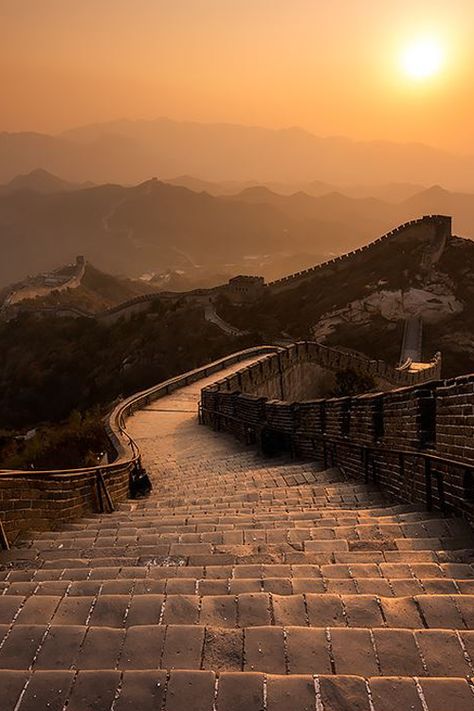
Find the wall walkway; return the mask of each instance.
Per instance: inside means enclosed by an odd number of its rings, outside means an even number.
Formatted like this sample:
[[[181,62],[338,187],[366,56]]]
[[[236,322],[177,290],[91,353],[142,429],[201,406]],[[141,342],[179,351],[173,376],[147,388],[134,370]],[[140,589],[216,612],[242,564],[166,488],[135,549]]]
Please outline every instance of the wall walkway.
[[[472,711],[474,704],[471,679],[474,675],[474,580],[472,532],[462,521],[427,512],[423,506],[395,505],[380,486],[353,479],[340,468],[325,468],[323,462],[297,462],[284,456],[268,461],[243,442],[198,424],[197,409],[199,394],[217,376],[201,374],[158,400],[142,399],[126,425],[130,436],[138,443],[155,488],[149,499],[122,503],[115,513],[88,515],[53,532],[36,533],[8,554],[0,554],[0,675],[2,711],[32,711],[49,708],[65,711],[157,711],[401,711]],[[251,356],[243,365],[251,370],[259,365]],[[232,368],[223,375],[233,378]]]

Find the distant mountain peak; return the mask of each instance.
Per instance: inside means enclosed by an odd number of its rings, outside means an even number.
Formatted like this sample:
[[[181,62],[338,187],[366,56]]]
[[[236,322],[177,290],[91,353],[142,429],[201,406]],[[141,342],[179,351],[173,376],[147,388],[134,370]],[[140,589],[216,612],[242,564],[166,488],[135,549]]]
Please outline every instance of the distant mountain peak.
[[[28,190],[44,194],[74,190],[84,186],[67,181],[63,179],[43,168],[39,167],[27,173],[18,175],[3,187],[2,192],[13,192],[19,190]]]
[[[449,191],[444,188],[440,185],[436,184],[426,189],[422,194],[427,195],[435,196],[448,195]]]

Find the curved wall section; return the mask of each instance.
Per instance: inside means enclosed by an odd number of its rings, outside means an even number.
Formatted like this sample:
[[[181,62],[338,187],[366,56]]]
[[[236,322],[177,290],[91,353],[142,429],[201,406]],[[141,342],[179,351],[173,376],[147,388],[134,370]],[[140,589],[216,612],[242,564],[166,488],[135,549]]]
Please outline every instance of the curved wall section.
[[[129,473],[139,457],[139,450],[133,439],[126,433],[126,419],[133,412],[173,391],[248,358],[275,352],[279,348],[272,346],[261,346],[234,353],[204,366],[175,377],[130,397],[119,404],[109,416],[106,423],[108,434],[116,452],[116,461],[103,466],[69,470],[46,470],[42,471],[0,470],[0,520],[10,541],[23,531],[51,529],[62,523],[71,521],[92,512],[99,512],[104,494],[100,490],[99,477],[102,476],[113,504],[117,504],[127,498],[129,493]]]
[[[276,453],[280,450],[289,451],[292,455],[316,459],[328,466],[339,465],[348,474],[382,486],[394,499],[423,504],[429,507],[474,518],[473,490],[474,484],[474,374],[444,381],[433,379],[439,371],[439,361],[434,362],[431,370],[416,374],[399,371],[399,377],[416,378],[411,386],[352,397],[318,399],[282,400],[278,393],[278,379],[298,352],[302,355],[313,344],[297,344],[285,352],[271,356],[202,390],[202,422],[216,429],[226,431],[247,442],[256,442],[264,453],[271,454],[270,441]]]

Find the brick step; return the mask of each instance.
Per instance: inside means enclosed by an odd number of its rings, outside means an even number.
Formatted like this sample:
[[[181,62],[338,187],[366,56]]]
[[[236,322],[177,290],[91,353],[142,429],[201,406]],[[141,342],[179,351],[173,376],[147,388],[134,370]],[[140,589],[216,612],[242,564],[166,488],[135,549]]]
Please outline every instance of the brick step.
[[[280,595],[261,592],[244,592],[234,595],[158,594],[145,591],[149,581],[141,581],[145,594],[102,594],[74,596],[68,595],[0,595],[0,625],[32,624],[41,619],[44,624],[91,625],[121,627],[125,625],[208,624],[225,627],[275,625],[322,627],[327,626],[381,628],[405,628],[474,629],[474,595],[425,594],[407,597],[386,597],[364,594],[313,593]]]
[[[110,670],[171,669],[179,667],[196,671],[202,670],[244,672],[263,672],[282,675],[304,674],[319,675],[360,675],[364,677],[405,676],[411,674],[417,677],[456,677],[464,680],[473,676],[474,633],[466,631],[388,629],[342,628],[338,627],[312,628],[293,626],[258,626],[241,629],[227,629],[210,625],[147,625],[122,628],[88,625],[18,625],[11,630],[1,630],[0,664],[3,670],[64,671],[74,668],[82,670]],[[449,705],[444,708],[451,711],[456,707]]]
[[[410,563],[375,561],[371,563],[362,562],[356,555],[347,553],[353,559],[345,563],[339,560],[345,554],[338,554],[338,562],[322,562],[318,564],[255,564],[241,563],[240,565],[194,566],[173,565],[169,560],[166,565],[147,564],[137,565],[135,558],[107,559],[99,562],[92,568],[88,562],[81,559],[67,559],[53,561],[41,568],[9,569],[0,572],[0,580],[6,580],[10,582],[78,579],[71,576],[79,574],[82,579],[113,579],[117,578],[136,579],[147,577],[155,579],[162,579],[178,577],[203,579],[262,578],[282,578],[377,579],[406,580],[413,579],[422,581],[433,580],[457,579],[465,581],[474,579],[474,567],[466,563],[425,563],[414,561]]]
[[[41,568],[37,567],[41,561],[32,561],[31,565],[25,566],[26,561],[19,561],[18,568],[8,567],[0,572],[0,580],[19,581],[59,579],[63,577],[67,579],[81,580],[103,576],[107,577],[140,578],[147,576],[157,578],[185,577],[208,578],[269,578],[287,577],[298,578],[320,577],[331,578],[416,578],[420,579],[443,578],[458,578],[464,581],[473,577],[474,567],[467,563],[423,563],[418,560],[419,552],[411,554],[417,557],[411,562],[385,562],[382,555],[369,564],[364,559],[368,554],[354,553],[318,554],[321,559],[318,563],[300,564],[246,563],[242,561],[238,564],[202,565],[184,565],[171,559],[165,559],[160,567],[156,561],[140,561],[135,557],[108,558],[91,560],[68,558],[59,558],[44,562]]]
[[[39,711],[46,708],[61,709],[67,707],[68,711],[131,711],[138,708],[142,711],[234,711],[302,711],[336,711],[348,709],[358,711],[473,711],[473,697],[470,683],[464,679],[454,677],[438,678],[399,676],[375,676],[367,678],[345,675],[280,675],[255,672],[240,672],[180,669],[179,665],[169,672],[153,669],[54,671],[0,671],[0,681],[4,708],[19,711]]]
[[[431,536],[448,537],[465,535],[467,540],[472,541],[472,531],[467,523],[456,520],[431,518],[424,521],[410,522],[396,522],[383,520],[365,519],[361,521],[347,517],[339,521],[332,519],[315,519],[314,524],[310,519],[290,522],[294,525],[276,520],[262,521],[255,518],[250,522],[233,522],[219,525],[218,529],[211,531],[196,531],[197,525],[167,525],[158,523],[142,527],[139,521],[122,524],[118,523],[113,527],[109,525],[106,529],[90,528],[84,530],[70,531],[43,532],[35,537],[36,545],[40,542],[52,544],[77,541],[85,539],[92,540],[126,539],[133,538],[138,541],[141,536],[155,535],[161,539],[171,536],[194,536],[188,540],[194,541],[196,536],[207,536],[232,532],[239,532],[243,535],[250,535],[257,531],[283,531],[288,535],[305,535],[309,538],[315,537],[338,538],[342,537],[351,538],[372,538],[376,536],[390,535],[392,537],[427,537]]]
[[[156,506],[149,506],[148,510],[156,509],[161,511],[165,514],[172,510],[175,514],[189,515],[195,513],[214,513],[219,512],[235,514],[252,511],[273,513],[278,511],[322,509],[343,510],[366,509],[380,509],[383,501],[379,499],[360,498],[352,500],[346,497],[330,500],[307,496],[296,499],[288,498],[276,501],[242,501],[239,506],[232,502],[220,502],[216,501],[202,502],[190,502],[181,504],[177,502],[170,501],[157,502]]]
[[[420,524],[364,524],[354,526],[340,526],[334,527],[318,526],[309,528],[297,527],[288,528],[260,527],[202,532],[157,532],[137,530],[133,534],[131,529],[118,530],[117,535],[78,535],[64,534],[55,538],[39,538],[31,546],[40,551],[51,549],[72,549],[90,546],[157,545],[163,543],[193,544],[208,543],[215,545],[231,544],[236,545],[258,542],[267,543],[303,543],[311,541],[336,541],[345,540],[349,542],[358,541],[393,541],[398,548],[397,541],[404,539],[403,547],[413,548],[416,541],[436,541],[436,548],[452,548],[450,544],[453,540],[457,549],[461,540],[465,545],[470,543],[472,538],[471,533],[462,539],[451,532],[447,525],[424,526]]]
[[[448,526],[449,530],[458,532],[470,530],[462,520],[446,518],[440,519],[433,513],[415,513],[380,516],[366,516],[358,512],[336,513],[326,516],[314,511],[296,516],[290,512],[259,516],[248,514],[237,516],[203,516],[198,518],[174,517],[165,517],[157,513],[152,516],[141,516],[141,512],[137,512],[119,518],[116,514],[110,515],[99,523],[93,519],[91,523],[77,524],[66,524],[56,531],[32,531],[28,539],[53,539],[68,535],[79,537],[89,537],[113,535],[120,532],[124,535],[133,532],[149,533],[151,529],[158,532],[211,532],[217,530],[236,530],[257,527],[277,528],[282,527],[290,528],[351,526],[362,525],[426,523],[429,527],[434,519]]]
[[[271,474],[256,473],[253,469],[250,473],[240,472],[233,474],[227,474],[214,470],[201,475],[194,475],[191,483],[187,474],[168,472],[167,479],[163,479],[163,484],[160,488],[160,496],[177,494],[182,495],[182,488],[183,484],[189,484],[189,490],[192,494],[202,492],[203,485],[209,485],[209,491],[216,491],[220,494],[235,493],[236,484],[242,492],[256,490],[264,488],[295,488],[307,485],[317,486],[340,485],[354,486],[359,483],[344,477],[340,472],[329,473],[315,468],[305,470],[295,469],[294,473],[285,468],[284,474],[277,469]]]
[[[360,510],[366,513],[373,510],[378,516],[381,510],[380,503],[374,503],[372,507],[368,502],[346,502],[326,504],[320,501],[304,501],[297,503],[289,501],[285,501],[278,505],[274,504],[265,505],[248,502],[238,507],[222,504],[214,504],[190,506],[175,506],[161,505],[148,509],[148,516],[158,516],[160,511],[165,518],[171,515],[190,517],[201,517],[220,516],[224,517],[244,515],[257,516],[280,513],[284,515],[290,511],[295,513],[294,518],[298,518],[297,514],[311,511],[344,512],[356,512]]]
[[[319,495],[323,497],[334,495],[339,496],[347,495],[379,498],[383,496],[382,492],[374,486],[367,485],[359,480],[327,477],[322,472],[320,475],[314,473],[292,476],[292,482],[288,484],[284,476],[278,477],[276,486],[274,482],[271,487],[261,487],[258,481],[249,482],[246,473],[227,484],[218,473],[214,481],[208,477],[204,477],[195,487],[194,480],[190,481],[188,474],[181,480],[175,480],[169,490],[167,481],[152,495],[152,499],[161,500],[178,496],[180,500],[187,501],[194,498],[204,500],[211,498],[210,494],[216,494],[221,499],[226,499],[230,501],[244,501],[250,497],[254,500],[277,497],[288,495],[294,498],[311,495]],[[189,485],[189,496],[183,496],[183,487]],[[301,481],[295,481],[299,477]]]
[[[206,498],[213,499],[215,495],[220,500],[237,501],[246,500],[247,496],[256,497],[256,500],[278,498],[288,495],[296,496],[309,491],[314,495],[325,497],[328,493],[328,486],[340,489],[334,492],[338,495],[357,494],[367,495],[367,490],[363,491],[360,486],[340,478],[328,478],[312,473],[310,474],[272,478],[263,478],[251,481],[236,477],[231,480],[225,480],[217,475],[215,479],[207,477],[190,482],[188,478],[176,481],[173,485],[166,483],[160,484],[160,489],[152,497],[161,501],[174,500],[177,496],[180,501],[185,500],[203,500],[203,490],[206,494]],[[184,486],[189,494],[184,500],[183,493]],[[379,496],[382,494],[374,489],[373,496]]]
[[[319,520],[345,518],[361,518],[369,520],[376,519],[390,520],[393,516],[400,517],[404,521],[412,521],[425,520],[436,516],[436,514],[420,510],[410,506],[399,506],[373,507],[368,509],[338,508],[317,509],[313,507],[303,507],[270,509],[266,512],[259,511],[255,513],[247,511],[217,513],[204,510],[188,515],[184,514],[177,514],[173,508],[167,511],[157,506],[144,508],[143,503],[130,501],[113,514],[98,514],[92,517],[86,517],[80,522],[65,524],[61,530],[83,530],[90,526],[95,527],[105,527],[115,524],[126,524],[132,521],[140,522],[153,521],[167,523],[203,523],[228,521],[233,522],[252,520],[258,516],[258,520]]]
[[[252,592],[264,592],[282,595],[293,595],[307,593],[352,594],[371,594],[383,597],[402,597],[424,595],[457,595],[474,594],[474,579],[432,578],[419,579],[413,578],[352,577],[348,578],[330,577],[269,577],[199,578],[188,576],[167,576],[165,568],[162,577],[145,576],[129,577],[130,573],[143,572],[143,569],[122,571],[118,573],[116,568],[90,570],[91,577],[68,577],[63,570],[47,572],[39,578],[35,576],[32,580],[0,582],[0,595],[19,595],[28,597],[32,595],[47,595],[92,596],[102,594],[131,594],[135,595],[156,594],[195,594],[200,596],[231,595]]]
[[[90,560],[113,558],[134,558],[144,564],[163,564],[169,558],[172,563],[187,565],[208,565],[252,563],[310,563],[323,564],[335,561],[330,556],[340,553],[366,553],[368,562],[378,559],[382,555],[387,562],[409,562],[414,559],[423,562],[464,562],[465,556],[471,557],[469,551],[456,545],[457,540],[453,538],[442,541],[435,539],[356,540],[348,541],[344,539],[324,540],[317,540],[289,543],[284,542],[274,543],[255,542],[246,544],[215,545],[208,543],[162,543],[152,546],[132,544],[102,547],[92,545],[67,549],[60,548],[30,549],[23,552],[30,554],[30,560],[36,560],[38,568],[50,561],[71,559]],[[379,554],[372,557],[372,553]]]
[[[362,506],[365,501],[369,509],[377,505],[382,506],[386,501],[380,491],[368,492],[363,490],[331,492],[314,492],[312,486],[306,486],[300,490],[295,487],[287,489],[279,488],[253,492],[245,494],[213,497],[207,495],[195,498],[179,496],[165,497],[153,495],[144,505],[145,508],[153,508],[157,506],[161,506],[175,510],[182,508],[204,508],[208,506],[235,507],[239,509],[243,506],[253,505],[270,506],[295,506],[321,504],[321,506],[334,504],[334,507],[346,503],[351,506],[356,505]],[[186,486],[185,481],[180,489],[183,490]]]
[[[470,530],[457,519],[435,519],[432,514],[420,515],[411,521],[407,516],[368,516],[345,512],[321,516],[314,512],[295,515],[287,511],[280,513],[263,515],[250,513],[243,515],[216,516],[212,514],[189,518],[162,516],[157,513],[147,516],[142,516],[138,513],[119,519],[112,514],[100,524],[86,523],[80,527],[70,524],[53,531],[33,531],[28,539],[53,539],[67,536],[87,538],[120,534],[125,535],[147,534],[151,532],[177,532],[186,533],[241,530],[256,528],[328,528],[332,527],[380,525],[421,526],[431,527],[437,525],[444,525],[452,532],[459,534]]]
[[[417,563],[427,563],[457,565],[470,563],[472,555],[470,550],[447,551],[405,551],[391,550],[379,551],[375,550],[323,552],[283,551],[274,546],[271,553],[258,553],[249,546],[247,552],[217,553],[205,555],[172,556],[160,554],[155,546],[153,553],[142,555],[137,549],[116,547],[107,551],[107,555],[101,556],[93,550],[84,551],[82,557],[67,557],[67,551],[50,551],[48,556],[39,558],[33,550],[23,551],[21,557],[11,560],[15,553],[10,554],[10,560],[0,572],[0,581],[14,576],[18,579],[27,580],[38,569],[40,575],[44,575],[44,570],[51,569],[74,571],[82,578],[97,568],[117,568],[117,572],[123,567],[129,568],[134,567],[156,569],[162,566],[169,570],[173,568],[199,567],[216,568],[223,566],[234,567],[252,564],[273,565],[310,565],[317,566],[334,564],[373,563],[400,563],[410,565]],[[67,572],[68,578],[73,574]]]

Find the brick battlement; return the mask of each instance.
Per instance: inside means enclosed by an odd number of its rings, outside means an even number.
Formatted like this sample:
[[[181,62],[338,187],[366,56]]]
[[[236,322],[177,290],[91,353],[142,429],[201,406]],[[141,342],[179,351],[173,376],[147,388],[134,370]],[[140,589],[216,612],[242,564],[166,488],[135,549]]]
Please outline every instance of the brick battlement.
[[[447,240],[451,237],[452,217],[440,215],[428,215],[404,223],[375,240],[357,249],[307,269],[271,282],[266,287],[273,293],[294,287],[326,269],[338,269],[346,266],[360,256],[388,241],[396,240],[402,242],[406,239],[412,241],[427,241],[427,259],[436,261],[441,255]],[[423,263],[423,267],[428,266]]]

